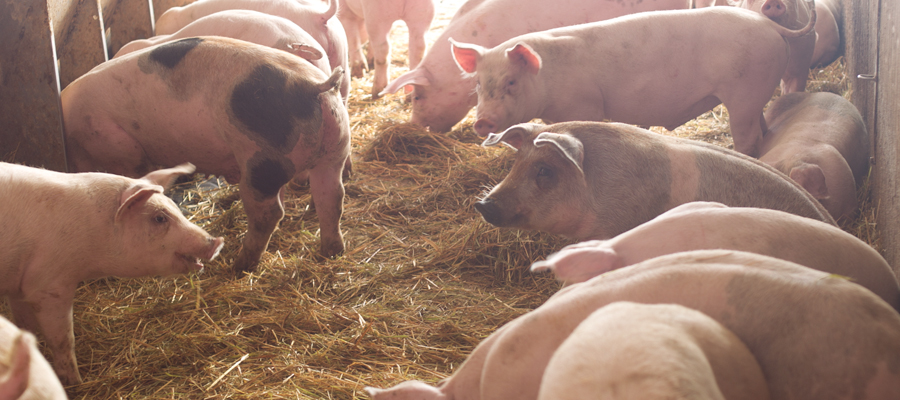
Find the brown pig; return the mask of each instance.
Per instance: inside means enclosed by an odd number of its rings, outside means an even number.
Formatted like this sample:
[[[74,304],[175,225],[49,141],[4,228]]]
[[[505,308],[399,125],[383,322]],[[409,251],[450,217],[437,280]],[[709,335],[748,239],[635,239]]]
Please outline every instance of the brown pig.
[[[201,259],[213,260],[222,248],[223,239],[213,237],[186,219],[174,202],[161,194],[177,177],[195,171],[191,164],[152,172],[138,180],[104,173],[67,174],[0,162],[0,223],[5,228],[0,231],[0,294],[7,296],[15,322],[23,329],[42,334],[52,353],[52,364],[61,381],[67,385],[81,382],[75,357],[72,313],[73,301],[78,284],[83,281],[111,276],[130,278],[182,274],[203,269]]]
[[[814,220],[779,211],[757,208],[727,207],[719,203],[693,202],[678,206],[643,224],[609,240],[588,241],[568,246],[548,257],[546,261],[534,262],[531,271],[552,270],[558,279],[567,284],[582,282],[608,271],[621,268],[663,255],[702,249],[725,249],[745,251],[769,256],[793,262],[821,271],[846,277],[876,294],[900,312],[900,286],[889,265],[879,253],[866,243],[836,227]]]
[[[0,400],[63,400],[67,399],[64,389],[51,367],[38,350],[36,338],[30,333],[21,330],[5,318],[0,317],[0,375]]]
[[[651,305],[628,302],[618,302],[599,308],[578,325],[553,354],[542,377],[538,400],[612,399],[675,399],[764,400],[769,399],[768,387],[759,364],[741,340],[718,322],[700,312],[676,304],[657,304]]]
[[[895,400],[900,396],[900,314],[871,292],[840,278],[786,261],[751,253],[722,250],[701,250],[658,257],[564,288],[536,309],[506,324],[480,343],[461,366],[438,387],[412,381],[387,389],[367,389],[373,399],[537,400],[550,361],[560,346],[585,319],[597,310],[612,303],[624,301],[646,304],[677,304],[706,314],[733,333],[745,344],[760,366],[772,400]]]
[[[154,165],[168,166],[186,162],[195,163],[199,172],[223,176],[230,183],[240,183],[240,193],[248,221],[248,230],[233,266],[237,272],[254,270],[284,212],[281,196],[282,187],[293,178],[308,177],[321,231],[320,255],[328,257],[341,253],[344,248],[340,226],[343,196],[342,173],[350,152],[349,116],[337,88],[344,73],[338,67],[329,77],[305,60],[282,51],[238,40],[216,37],[194,37],[150,47],[101,64],[69,85],[61,94],[70,171],[104,171],[129,176],[139,176]]]
[[[591,239],[609,239],[653,218],[678,205],[695,201],[714,201],[737,207],[756,207],[780,210],[834,224],[827,211],[801,187],[773,168],[759,161],[719,146],[657,134],[625,124],[590,122],[571,122],[551,125],[521,124],[486,139],[483,145],[490,146],[503,142],[517,149],[516,160],[508,176],[475,205],[486,221],[497,226],[546,231],[581,241]]]
[[[857,209],[857,187],[867,174],[869,167],[869,138],[864,120],[854,105],[839,95],[826,92],[814,93],[794,93],[778,97],[765,113],[768,130],[761,145],[760,160],[788,175],[822,203],[836,220],[851,218]]]

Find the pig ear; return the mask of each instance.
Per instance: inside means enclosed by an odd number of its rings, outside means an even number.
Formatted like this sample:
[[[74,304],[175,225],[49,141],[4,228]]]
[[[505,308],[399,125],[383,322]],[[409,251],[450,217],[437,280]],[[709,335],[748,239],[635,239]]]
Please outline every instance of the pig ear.
[[[30,377],[31,354],[29,346],[35,346],[35,339],[29,332],[20,331],[17,337],[16,337],[10,350],[12,354],[10,355],[9,364],[10,372],[6,375],[5,380],[0,385],[0,398],[7,399],[17,399],[27,390]]]
[[[696,201],[695,202],[685,203],[671,209],[661,214],[654,219],[660,219],[669,216],[677,215],[690,212],[697,210],[704,210],[720,208],[730,208],[726,205],[718,202]]]
[[[625,263],[612,247],[603,245],[606,241],[599,241],[593,246],[567,247],[560,251],[551,255],[546,261],[539,261],[531,265],[531,272],[537,272],[551,270],[559,281],[568,284],[583,282],[609,271],[624,267]]]
[[[310,61],[320,60],[323,56],[320,50],[312,46],[302,43],[289,43],[288,46],[292,53],[300,57]]]
[[[400,90],[400,88],[416,85],[427,86],[431,85],[430,73],[425,67],[418,67],[404,74],[389,83],[388,85],[378,96],[382,96],[389,93],[394,93]]]
[[[541,70],[542,61],[540,57],[531,47],[524,43],[519,42],[514,47],[507,49],[506,54],[507,57],[513,64],[523,66],[529,73],[536,74]]]
[[[789,175],[789,177],[805,189],[815,198],[819,200],[829,199],[828,190],[823,172],[819,166],[811,164],[806,164],[792,168]]]
[[[534,124],[528,124],[527,123],[513,126],[500,133],[490,133],[487,139],[483,140],[482,147],[489,147],[494,146],[500,143],[503,143],[516,150],[519,150],[523,145],[529,141],[533,133]]]
[[[583,145],[581,141],[571,135],[548,132],[542,132],[535,138],[534,143],[535,147],[540,147],[544,145],[552,145],[558,150],[569,160],[574,164],[583,175],[584,173],[583,169],[584,151]]]
[[[139,182],[126,189],[122,194],[120,200],[120,204],[115,216],[114,223],[118,223],[124,214],[147,201],[153,194],[163,193],[163,187],[156,185],[149,185]]]
[[[328,79],[321,83],[317,85],[319,93],[322,93],[331,90],[337,90],[339,87],[343,78],[344,72],[342,66],[338,66],[333,69],[332,75]]]
[[[152,172],[141,178],[140,179],[162,187],[166,190],[171,187],[171,186],[179,176],[193,173],[196,169],[194,165],[190,163],[185,163],[172,168],[163,169]]]
[[[475,74],[477,65],[484,53],[484,47],[473,44],[458,43],[450,37],[451,48],[454,59],[458,67],[467,74]]]

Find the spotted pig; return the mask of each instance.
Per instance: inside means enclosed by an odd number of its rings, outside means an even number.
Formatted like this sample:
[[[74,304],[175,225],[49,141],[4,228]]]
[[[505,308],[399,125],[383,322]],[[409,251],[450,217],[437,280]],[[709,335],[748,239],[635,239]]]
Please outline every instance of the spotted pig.
[[[341,175],[350,150],[348,115],[337,89],[343,76],[343,69],[336,68],[330,77],[306,61],[282,51],[237,40],[215,37],[201,37],[184,39],[135,52],[100,65],[68,86],[61,94],[69,171],[105,171],[128,176],[138,176],[157,165],[171,165],[186,162],[196,164],[198,172],[223,176],[229,183],[240,183],[240,194],[248,220],[248,231],[233,266],[236,271],[251,271],[255,269],[271,235],[284,214],[281,196],[282,186],[296,176],[308,176],[313,199],[319,217],[321,235],[320,254],[327,257],[341,253],[344,248],[340,227],[344,192]]]

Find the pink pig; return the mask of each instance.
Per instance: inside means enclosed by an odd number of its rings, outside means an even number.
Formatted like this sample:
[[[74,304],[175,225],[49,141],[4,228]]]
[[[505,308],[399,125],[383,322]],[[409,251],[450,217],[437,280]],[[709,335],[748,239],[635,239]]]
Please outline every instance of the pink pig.
[[[435,132],[447,132],[468,113],[477,102],[475,91],[476,83],[474,79],[460,75],[450,51],[450,38],[489,47],[495,46],[515,36],[537,31],[609,19],[630,14],[649,11],[691,8],[692,0],[597,1],[593,0],[469,0],[459,9],[443,32],[431,47],[419,65],[389,83],[382,93],[394,93],[405,87],[412,88],[412,112],[411,121]],[[713,4],[712,0],[693,1],[695,7],[705,7]]]
[[[345,0],[337,14],[346,32],[352,76],[360,78],[367,65],[362,47],[368,38],[370,52],[374,57],[375,74],[372,90],[372,98],[377,98],[388,83],[390,62],[390,44],[388,37],[394,21],[401,20],[406,23],[408,30],[408,44],[409,66],[411,70],[421,62],[426,49],[425,35],[434,17],[435,12],[433,0]]]
[[[802,36],[786,38],[790,48],[790,54],[786,68],[782,77],[782,82],[781,86],[783,94],[805,91],[806,83],[816,44],[816,32],[812,31]],[[739,7],[758,12],[768,17],[782,26],[791,29],[801,29],[809,24],[817,8],[806,6],[806,0],[742,0]],[[817,17],[813,24],[818,28],[819,22]],[[813,4],[813,0],[809,0],[809,4]]]
[[[290,20],[277,16],[250,10],[224,10],[197,19],[172,34],[155,36],[149,39],[135,40],[128,43],[117,52],[114,58],[148,47],[184,38],[200,36],[218,36],[234,38],[290,52],[305,59],[324,72],[330,74],[332,70],[324,49],[312,36]]]
[[[854,105],[842,97],[832,93],[794,93],[778,97],[764,113],[769,130],[762,141],[760,160],[771,165],[796,181],[821,202],[833,217],[838,220],[852,218],[857,209],[857,187],[865,177],[869,169],[869,138],[864,120]]]
[[[243,240],[243,247],[234,262],[235,272],[253,271],[284,213],[281,197],[282,187],[292,179],[307,176],[320,223],[320,254],[327,257],[341,253],[344,248],[340,225],[344,192],[341,177],[350,151],[349,116],[337,89],[343,76],[339,67],[329,76],[303,59],[268,47],[221,37],[186,38],[155,46],[101,64],[69,85],[61,94],[69,168],[73,171],[104,171],[137,177],[153,166],[192,162],[203,172],[222,176],[231,183],[240,183],[240,195],[248,220],[248,231]]]
[[[769,400],[768,386],[758,363],[742,341],[720,323],[697,311],[675,304],[657,304],[651,305],[628,302],[615,302],[599,309],[588,316],[562,343],[550,359],[542,378],[538,400],[614,399],[678,399]]]
[[[730,208],[720,203],[706,202],[692,202],[676,207],[641,225],[609,240],[594,240],[567,246],[544,261],[535,262],[531,267],[533,272],[551,270],[559,280],[567,284],[582,282],[609,271],[621,268],[663,255],[701,249],[725,249],[746,251],[782,259],[832,274],[848,277],[852,281],[870,290],[896,309],[900,311],[900,287],[889,265],[879,253],[858,238],[832,225],[775,210],[741,207]]]
[[[330,63],[329,72],[340,66],[343,71],[348,71],[346,34],[340,22],[335,18],[338,8],[338,0],[329,0],[327,8],[322,11],[322,2],[313,0],[201,0],[182,7],[172,7],[160,16],[155,25],[155,35],[172,34],[198,19],[221,11],[237,9],[256,11],[285,18],[293,22],[314,38],[325,51]],[[341,82],[340,91],[346,106],[350,85],[350,75],[344,75]]]
[[[464,73],[473,74],[479,83],[476,132],[482,136],[534,118],[556,121],[614,121],[673,129],[722,103],[728,108],[735,151],[752,156],[757,155],[765,128],[762,113],[784,71],[789,51],[784,38],[803,35],[813,29],[814,17],[802,31],[790,31],[757,13],[731,7],[710,7],[698,10],[663,11],[631,15],[610,20],[561,28],[519,36],[490,49],[471,44],[454,43],[452,47],[457,64]],[[705,56],[711,49],[721,49],[715,55]]]
[[[30,333],[21,330],[5,318],[0,317],[0,358],[5,365],[0,366],[0,400],[64,400],[68,398],[59,380],[50,365],[38,350],[36,338]]]
[[[178,176],[194,172],[194,166],[189,164],[152,172],[140,179],[100,173],[66,174],[0,162],[0,218],[5,229],[0,230],[0,265],[4,278],[0,284],[0,294],[7,296],[16,323],[23,329],[42,333],[51,352],[54,368],[63,384],[69,385],[82,382],[75,359],[72,314],[72,306],[78,284],[82,281],[110,276],[126,277],[161,276],[194,272],[203,269],[200,259],[213,260],[223,246],[223,238],[214,238],[186,219],[172,200],[161,194]]]
[[[657,257],[563,289],[538,308],[506,324],[480,343],[453,375],[437,387],[413,381],[387,389],[367,389],[372,399],[442,399],[475,400],[537,399],[550,361],[559,347],[585,319],[597,310],[612,303],[624,301],[647,304],[677,304],[706,314],[737,336],[749,349],[761,367],[772,400],[842,400],[846,399],[889,400],[900,398],[900,315],[881,299],[859,286],[840,278],[786,261],[751,253],[722,250],[702,250]]]

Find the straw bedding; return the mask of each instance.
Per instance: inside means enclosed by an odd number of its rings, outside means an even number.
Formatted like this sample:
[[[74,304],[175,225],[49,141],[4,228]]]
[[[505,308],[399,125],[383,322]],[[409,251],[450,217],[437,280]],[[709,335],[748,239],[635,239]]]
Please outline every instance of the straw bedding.
[[[103,279],[81,285],[74,306],[76,350],[85,384],[68,388],[71,398],[84,399],[281,399],[365,399],[364,386],[388,387],[412,378],[433,383],[450,375],[479,341],[508,321],[538,306],[560,287],[551,277],[527,273],[527,266],[570,242],[553,235],[495,228],[483,222],[471,205],[491,186],[501,181],[513,162],[512,151],[504,148],[482,148],[472,129],[472,114],[450,134],[432,134],[408,123],[409,109],[398,94],[374,102],[369,95],[372,73],[354,81],[350,101],[354,161],[352,178],[347,182],[342,224],[347,250],[342,257],[326,260],[317,259],[318,223],[308,189],[291,183],[285,193],[286,214],[262,259],[259,272],[239,279],[229,271],[247,223],[235,186],[200,191],[195,181],[181,186],[189,218],[216,235],[226,236],[226,246],[219,259],[209,264],[201,275],[131,280]],[[720,107],[673,132],[657,131],[731,147],[726,112]],[[813,74],[810,90],[831,90],[848,96],[848,81],[839,62]],[[844,227],[876,246],[874,208],[867,201],[860,219]],[[405,71],[405,31],[401,25],[394,29],[394,77]],[[443,10],[428,39],[434,40],[454,10]],[[869,199],[865,187],[860,198]]]

